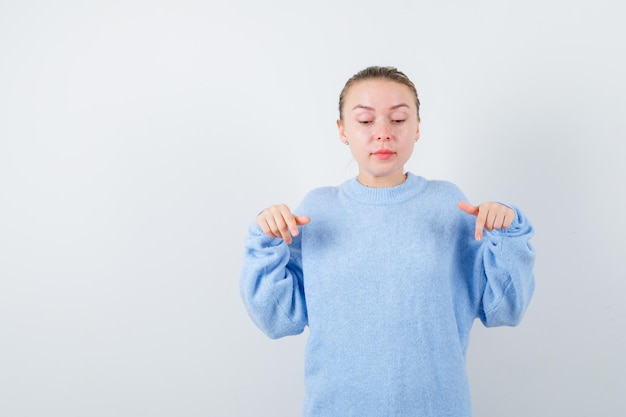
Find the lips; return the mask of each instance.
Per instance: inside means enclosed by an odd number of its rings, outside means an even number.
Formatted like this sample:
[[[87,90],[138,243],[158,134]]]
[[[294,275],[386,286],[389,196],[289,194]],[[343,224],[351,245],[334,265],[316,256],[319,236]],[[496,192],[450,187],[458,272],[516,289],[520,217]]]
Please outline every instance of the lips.
[[[394,155],[395,155],[395,152],[386,149],[382,149],[372,153],[373,156],[377,158],[382,160],[386,160],[390,158]]]

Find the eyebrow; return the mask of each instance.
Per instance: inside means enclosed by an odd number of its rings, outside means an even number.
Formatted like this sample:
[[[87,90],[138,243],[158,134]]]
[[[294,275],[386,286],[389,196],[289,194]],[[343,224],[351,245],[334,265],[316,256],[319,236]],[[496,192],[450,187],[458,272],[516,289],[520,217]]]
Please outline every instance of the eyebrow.
[[[375,109],[371,107],[359,104],[357,104],[357,105],[353,107],[352,111],[359,109],[369,110],[370,111],[374,111]],[[395,109],[403,107],[410,108],[407,104],[403,103],[401,103],[390,107],[389,110],[395,110]]]

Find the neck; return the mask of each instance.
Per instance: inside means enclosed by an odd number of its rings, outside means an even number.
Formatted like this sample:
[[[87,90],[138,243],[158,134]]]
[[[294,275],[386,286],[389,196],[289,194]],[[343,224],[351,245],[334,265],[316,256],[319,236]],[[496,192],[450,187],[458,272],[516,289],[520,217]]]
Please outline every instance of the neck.
[[[360,172],[357,178],[358,182],[365,186],[375,188],[387,188],[396,186],[401,184],[407,179],[407,174],[402,171],[398,171],[398,172],[391,175],[381,176],[370,176],[364,175]]]

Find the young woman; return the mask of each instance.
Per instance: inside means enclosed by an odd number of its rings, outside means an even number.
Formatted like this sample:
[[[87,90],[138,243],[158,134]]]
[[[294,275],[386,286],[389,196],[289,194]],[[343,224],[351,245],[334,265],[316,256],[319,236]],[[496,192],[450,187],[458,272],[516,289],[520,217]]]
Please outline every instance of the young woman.
[[[534,252],[529,243],[534,228],[517,207],[497,203],[469,204],[457,186],[445,181],[430,181],[403,170],[420,135],[419,100],[413,83],[403,73],[392,67],[369,67],[349,79],[340,95],[338,128],[341,141],[350,148],[359,168],[358,176],[338,186],[312,190],[295,212],[285,205],[272,206],[261,212],[249,229],[240,286],[242,299],[253,322],[271,338],[298,334],[309,327],[306,355],[304,416],[352,416],[470,416],[472,412],[466,369],[466,355],[471,327],[477,317],[485,326],[516,325],[521,320],[534,290]]]

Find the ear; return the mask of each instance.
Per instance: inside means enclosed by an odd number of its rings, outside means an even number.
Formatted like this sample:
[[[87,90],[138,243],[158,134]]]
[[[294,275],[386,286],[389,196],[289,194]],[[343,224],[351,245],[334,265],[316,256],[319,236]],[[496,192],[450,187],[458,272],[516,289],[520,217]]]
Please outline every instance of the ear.
[[[415,139],[416,141],[419,140],[420,136],[420,132],[419,121],[418,119],[418,123],[416,131]]]
[[[343,124],[341,120],[337,120],[336,122],[339,133],[339,138],[342,143],[344,143],[348,140],[346,136],[345,131]]]

